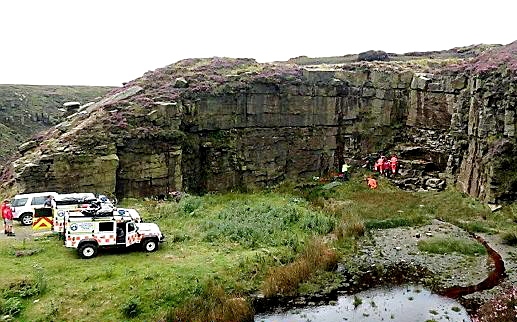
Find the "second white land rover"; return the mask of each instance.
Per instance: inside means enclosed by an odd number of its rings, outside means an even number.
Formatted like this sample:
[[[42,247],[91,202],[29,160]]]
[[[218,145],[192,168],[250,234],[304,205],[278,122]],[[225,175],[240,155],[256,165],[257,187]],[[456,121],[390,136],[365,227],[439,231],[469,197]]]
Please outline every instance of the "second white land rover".
[[[13,217],[15,220],[19,220],[22,225],[32,225],[33,217],[35,208],[42,208],[47,197],[51,195],[55,197],[59,194],[55,192],[42,192],[40,193],[20,194],[15,196],[11,201],[10,205],[13,213]]]

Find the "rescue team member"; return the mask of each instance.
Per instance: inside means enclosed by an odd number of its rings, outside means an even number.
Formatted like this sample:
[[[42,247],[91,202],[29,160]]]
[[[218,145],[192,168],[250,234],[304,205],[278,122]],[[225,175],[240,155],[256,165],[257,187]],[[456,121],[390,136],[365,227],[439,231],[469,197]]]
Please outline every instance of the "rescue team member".
[[[390,160],[388,160],[388,159],[384,157],[384,161],[382,169],[382,174],[386,176],[387,177],[388,177],[390,168]]]
[[[0,214],[2,214],[3,224],[4,230],[4,234],[7,234],[5,219],[3,219],[3,211],[4,209],[7,205],[3,202],[2,201],[0,208]]]
[[[390,160],[391,171],[393,175],[395,175],[397,170],[398,159],[396,154],[393,154]]]
[[[56,203],[53,196],[52,195],[48,195],[50,196],[47,196],[47,198],[44,203],[44,207],[56,208]]]
[[[12,228],[13,222],[13,216],[12,211],[9,205],[9,200],[5,199],[3,202],[1,210],[2,210],[2,218],[4,219],[5,227],[5,233],[9,236],[15,236],[15,235],[12,230],[14,229]]]
[[[378,172],[382,173],[384,162],[384,161],[383,157],[380,157],[376,162],[374,165],[374,171],[380,171]]]
[[[343,175],[343,178],[345,181],[350,179],[350,175],[349,171],[348,171],[351,166],[347,163],[345,162],[342,166],[342,167],[341,171]]]
[[[367,184],[370,189],[376,189],[377,187],[377,180],[375,180],[372,176],[368,176],[367,179]]]

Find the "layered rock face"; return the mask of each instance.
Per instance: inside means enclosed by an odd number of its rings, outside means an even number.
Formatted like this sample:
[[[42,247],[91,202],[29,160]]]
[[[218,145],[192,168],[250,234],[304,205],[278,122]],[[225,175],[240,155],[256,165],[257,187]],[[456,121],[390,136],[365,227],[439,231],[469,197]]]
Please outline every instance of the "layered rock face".
[[[515,126],[515,74],[508,65],[479,73],[462,69],[432,74],[414,65],[373,62],[327,67],[257,64],[253,60],[215,59],[183,61],[148,74],[128,84],[121,90],[84,110],[48,133],[48,138],[14,163],[15,181],[20,190],[91,191],[116,194],[120,197],[158,195],[177,190],[197,192],[222,191],[270,186],[286,180],[327,176],[345,161],[359,161],[369,153],[397,153],[401,161],[400,173],[393,179],[399,186],[412,189],[443,189],[446,182],[488,202],[515,198],[517,176]]]

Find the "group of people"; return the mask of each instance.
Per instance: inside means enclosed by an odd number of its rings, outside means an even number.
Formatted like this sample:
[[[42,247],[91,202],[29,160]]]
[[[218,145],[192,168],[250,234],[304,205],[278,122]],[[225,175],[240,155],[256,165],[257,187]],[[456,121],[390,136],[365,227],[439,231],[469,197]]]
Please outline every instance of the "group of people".
[[[394,175],[398,173],[399,162],[398,158],[396,154],[391,154],[393,155],[389,158],[383,155],[379,156],[377,160],[371,155],[365,158],[365,163],[363,167],[375,172],[377,172],[381,175],[390,176]]]
[[[382,176],[383,175],[387,177],[393,176],[398,173],[399,162],[398,158],[396,154],[392,154],[389,160],[385,155],[380,155],[377,161],[371,154],[365,159],[366,161],[363,167],[367,168],[372,171],[377,173]],[[366,179],[367,184],[370,189],[376,189],[378,185],[377,181],[373,175],[369,175]]]
[[[390,159],[386,158],[385,156],[381,156],[376,162],[374,165],[374,171],[378,171],[381,175],[389,176],[394,175],[397,173],[398,167],[398,158],[396,154],[393,154]]]
[[[13,215],[12,210],[9,204],[9,201],[10,200],[6,199],[2,202],[0,210],[1,211],[4,224],[4,233],[8,236],[15,236],[14,232],[13,231]]]

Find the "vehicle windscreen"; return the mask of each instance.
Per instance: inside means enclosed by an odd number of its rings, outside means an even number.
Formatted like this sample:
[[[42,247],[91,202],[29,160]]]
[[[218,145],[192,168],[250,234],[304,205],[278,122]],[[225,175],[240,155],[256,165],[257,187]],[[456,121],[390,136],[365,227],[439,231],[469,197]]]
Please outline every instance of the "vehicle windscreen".
[[[11,203],[11,207],[17,207],[24,206],[26,203],[28,199],[29,198],[20,198],[18,199],[13,199]]]

